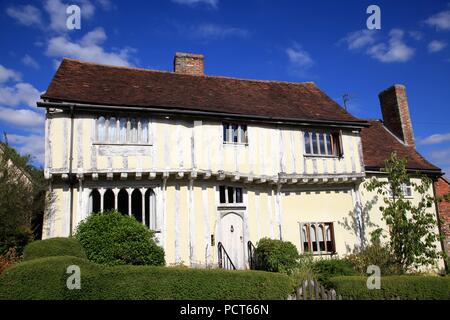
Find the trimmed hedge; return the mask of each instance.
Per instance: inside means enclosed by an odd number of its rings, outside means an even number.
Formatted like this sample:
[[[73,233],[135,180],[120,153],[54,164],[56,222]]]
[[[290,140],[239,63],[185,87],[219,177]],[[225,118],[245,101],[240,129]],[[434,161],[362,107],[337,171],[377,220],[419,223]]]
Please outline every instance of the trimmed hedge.
[[[255,252],[257,263],[257,269],[266,271],[292,273],[298,265],[298,260],[300,257],[296,246],[288,241],[266,238],[261,238],[257,243]]]
[[[381,276],[381,288],[369,290],[367,287],[367,277],[361,276],[343,276],[330,278],[328,283],[345,299],[357,299],[361,300],[374,299],[384,299],[429,300],[446,300],[450,299],[450,277],[429,276],[415,275],[403,275],[399,276]]]
[[[79,242],[74,238],[50,238],[52,239],[41,240],[32,242],[25,247],[23,254],[23,259],[24,261],[46,257],[57,256],[72,256],[86,259],[86,254],[83,248]]]
[[[93,262],[108,265],[152,265],[159,266],[165,264],[164,254],[164,249],[157,244],[154,239],[154,232],[150,230],[144,225],[133,217],[127,216],[113,210],[105,212],[92,214],[78,225],[75,237],[79,240],[86,252],[88,259]]]
[[[7,269],[0,277],[0,299],[134,299],[196,299],[200,300],[217,299],[221,300],[236,299],[248,299],[252,300],[267,299],[285,299],[293,290],[292,281],[287,275],[257,271],[235,271],[175,268],[148,266],[108,266],[95,264],[80,258],[64,256],[62,257],[51,257],[27,261]],[[81,290],[70,290],[66,288],[66,281],[69,276],[66,272],[68,265],[76,265],[80,267],[81,279]]]
[[[355,271],[351,262],[345,259],[330,258],[332,259],[323,259],[315,261],[313,265],[313,269],[314,273],[319,281],[323,283],[325,286],[329,286],[329,279],[333,277],[340,276],[348,276],[357,275],[357,272]]]

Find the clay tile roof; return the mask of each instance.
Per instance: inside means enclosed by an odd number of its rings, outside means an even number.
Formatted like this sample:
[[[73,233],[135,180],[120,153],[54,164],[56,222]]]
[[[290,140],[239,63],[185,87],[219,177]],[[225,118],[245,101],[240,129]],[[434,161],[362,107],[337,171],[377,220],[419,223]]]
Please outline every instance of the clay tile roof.
[[[414,147],[408,147],[396,138],[387,128],[383,126],[382,122],[377,120],[368,120],[370,126],[362,129],[361,134],[362,141],[364,162],[366,167],[375,168],[385,168],[385,160],[389,158],[391,153],[396,152],[401,158],[407,158],[407,168],[413,170],[431,170],[440,171],[440,169],[429,162],[417,152]]]
[[[91,104],[150,107],[173,109],[184,109],[213,112],[224,112],[238,115],[259,116],[270,118],[283,119],[365,123],[347,112],[318,88],[315,84],[310,82],[296,83],[273,81],[247,80],[226,77],[190,75],[177,73],[142,69],[110,66],[84,62],[70,59],[64,59],[56,73],[47,90],[42,96],[43,99]]]

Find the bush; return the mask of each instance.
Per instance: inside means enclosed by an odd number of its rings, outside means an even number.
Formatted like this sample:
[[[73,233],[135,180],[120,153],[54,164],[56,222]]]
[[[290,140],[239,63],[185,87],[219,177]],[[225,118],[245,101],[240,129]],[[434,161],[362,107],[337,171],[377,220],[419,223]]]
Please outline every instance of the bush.
[[[49,239],[37,241],[32,242],[26,246],[24,250],[23,257],[24,261],[46,257],[57,256],[72,256],[82,258],[86,258],[86,254],[84,250],[78,240],[74,238],[53,238]]]
[[[6,252],[6,253],[2,255],[0,255],[0,274],[7,268],[19,262],[20,261],[20,257],[17,253],[16,249],[13,247]]]
[[[306,253],[299,256],[301,257],[298,260],[296,268],[292,271],[291,276],[295,285],[298,285],[309,278],[316,278],[314,268],[314,258],[312,254]]]
[[[406,275],[400,276],[385,276],[381,278],[381,289],[375,289],[369,290],[367,287],[367,277],[360,276],[342,277],[336,277],[329,279],[330,285],[345,299],[358,299],[362,300],[371,299],[404,299],[413,300],[417,299],[424,300],[446,300],[450,299],[450,277]]]
[[[97,213],[93,214],[79,224],[77,229],[76,236],[85,250],[89,260],[97,263],[109,265],[124,265],[128,264],[137,265],[165,265],[163,248],[157,245],[153,238],[155,233],[149,229],[133,217],[126,216],[116,211],[108,211],[110,212]]]
[[[299,254],[295,245],[290,242],[265,238],[263,238],[258,241],[255,252],[258,263],[257,269],[273,272],[280,272],[291,273],[298,265]]]
[[[322,259],[315,262],[313,267],[314,273],[319,281],[326,286],[330,285],[329,284],[329,278],[337,276],[348,276],[357,274],[355,270],[354,271],[353,266],[349,261],[345,259],[340,259],[332,258],[330,259]]]
[[[7,269],[0,277],[0,299],[161,299],[180,299],[217,300],[240,299],[263,300],[286,299],[293,290],[292,283],[288,275],[258,271],[236,271],[176,268],[148,266],[108,266],[95,264],[81,258],[62,256],[37,259],[24,262]],[[70,290],[65,286],[68,276],[66,272],[68,265],[76,265],[80,267],[81,273],[81,290]]]
[[[360,251],[347,256],[347,258],[352,264],[354,268],[358,273],[362,274],[366,274],[367,268],[370,265],[376,265],[380,267],[381,273],[383,275],[388,275],[399,274],[401,270],[395,262],[394,257],[391,253],[389,247],[378,244],[373,244]]]

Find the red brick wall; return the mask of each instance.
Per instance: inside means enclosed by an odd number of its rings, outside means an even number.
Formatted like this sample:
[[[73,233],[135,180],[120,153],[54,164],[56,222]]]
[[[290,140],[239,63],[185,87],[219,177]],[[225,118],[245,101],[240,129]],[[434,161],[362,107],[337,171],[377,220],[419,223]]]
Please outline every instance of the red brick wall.
[[[174,72],[195,75],[204,75],[204,57],[203,55],[188,53],[183,53],[177,52],[174,59]]]
[[[441,227],[442,232],[445,236],[444,245],[448,254],[450,254],[450,202],[441,202],[438,207],[439,215],[442,222]],[[439,178],[435,183],[436,196],[442,196],[446,194],[450,193],[450,183],[443,178]]]
[[[415,144],[413,131],[410,116],[408,103],[406,93],[406,88],[402,85],[395,85],[380,93],[379,96],[384,125],[399,138],[404,141],[407,145],[414,146]]]

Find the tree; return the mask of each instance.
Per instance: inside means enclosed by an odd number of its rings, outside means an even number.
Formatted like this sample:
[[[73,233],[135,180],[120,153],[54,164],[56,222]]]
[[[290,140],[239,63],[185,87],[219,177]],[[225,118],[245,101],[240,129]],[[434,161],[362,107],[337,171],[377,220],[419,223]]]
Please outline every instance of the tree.
[[[21,156],[12,148],[6,144],[0,142],[0,255],[12,247],[16,247],[17,251],[20,253],[24,246],[32,239],[35,233],[39,238],[40,232],[37,227],[43,214],[45,194],[45,186],[42,171],[35,168],[30,164],[30,156]]]
[[[413,268],[417,268],[422,265],[429,265],[435,263],[440,255],[437,251],[436,244],[439,238],[438,234],[436,233],[437,223],[434,210],[430,210],[435,201],[434,197],[428,193],[432,183],[431,179],[426,176],[420,176],[420,183],[415,183],[411,182],[411,178],[406,169],[406,159],[399,158],[396,153],[392,153],[390,157],[385,163],[385,168],[384,170],[387,175],[387,181],[374,178],[366,183],[366,188],[370,191],[376,191],[378,195],[382,196],[384,205],[380,207],[383,218],[389,229],[389,246],[394,258],[395,263],[401,273]],[[410,185],[418,199],[416,204],[405,197],[405,186]]]

